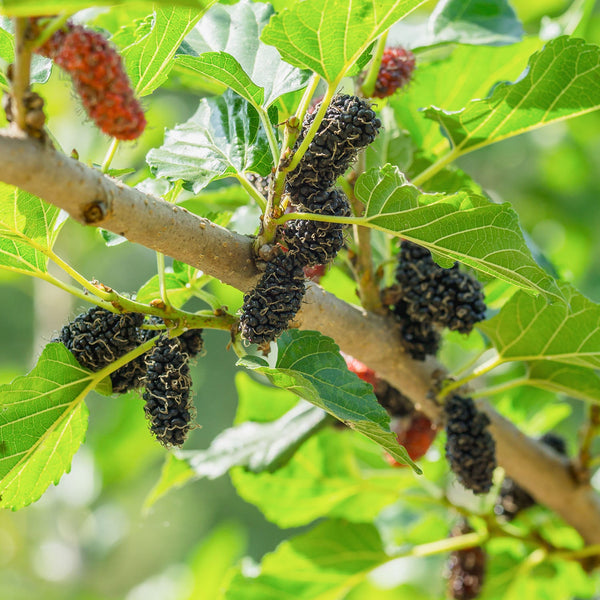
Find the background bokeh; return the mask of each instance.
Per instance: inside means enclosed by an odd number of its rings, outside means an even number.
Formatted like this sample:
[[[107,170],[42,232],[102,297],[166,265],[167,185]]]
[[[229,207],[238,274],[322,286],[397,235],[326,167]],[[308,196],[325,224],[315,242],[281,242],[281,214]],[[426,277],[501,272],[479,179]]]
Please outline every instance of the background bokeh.
[[[91,394],[87,401],[91,417],[86,442],[76,456],[71,471],[38,502],[18,513],[0,512],[0,600],[92,600],[124,598],[128,600],[181,600],[212,597],[230,566],[244,557],[249,567],[291,533],[267,522],[259,511],[239,498],[228,478],[198,481],[166,495],[149,508],[143,506],[159,476],[166,452],[148,434],[140,398],[133,394],[115,399]],[[600,116],[597,112],[486,148],[463,158],[459,164],[497,200],[510,202],[520,215],[522,227],[564,278],[573,282],[594,301],[600,302]],[[30,370],[42,348],[69,318],[88,308],[47,284],[0,271],[0,382],[4,383]],[[97,232],[69,221],[60,236],[56,251],[90,279],[94,278],[122,292],[134,292],[157,271],[154,252],[127,243],[107,248]],[[235,354],[227,349],[228,335],[220,333],[206,333],[207,353],[192,367],[199,428],[192,433],[187,448],[206,448],[218,432],[231,425],[236,410]],[[101,164],[110,143],[86,120],[65,76],[56,71],[41,91],[47,103],[48,126],[66,154],[74,148],[85,163]],[[146,178],[145,153],[162,142],[163,130],[187,119],[196,109],[198,98],[178,86],[176,78],[146,101],[150,126],[138,143],[122,145],[113,164],[115,168],[133,167],[137,170],[132,183]],[[537,32],[545,15],[558,16],[569,2],[518,0],[513,3],[531,33]],[[573,448],[583,416],[581,408],[564,400],[565,409],[556,426]],[[424,582],[427,578],[428,561],[413,561],[399,569]],[[600,17],[596,12],[585,29],[586,40],[600,43]],[[390,592],[370,592],[368,583],[351,598],[402,598]],[[461,344],[448,341],[444,357],[450,362],[460,360]],[[542,401],[546,392],[537,391],[529,406]],[[239,293],[227,292],[231,307],[239,300]],[[440,586],[430,581],[430,597],[438,595]],[[429,457],[432,462],[440,455],[439,448]],[[116,17],[108,12],[98,22]],[[500,406],[510,412],[516,407]]]

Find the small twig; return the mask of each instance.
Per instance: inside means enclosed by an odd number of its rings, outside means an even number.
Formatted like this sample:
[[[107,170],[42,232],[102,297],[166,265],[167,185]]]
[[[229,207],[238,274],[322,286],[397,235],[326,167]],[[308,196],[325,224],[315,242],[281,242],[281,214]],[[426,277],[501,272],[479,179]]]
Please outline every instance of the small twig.
[[[24,101],[25,95],[29,88],[30,82],[30,68],[32,53],[31,46],[27,38],[27,33],[30,21],[26,18],[14,18],[15,36],[15,57],[12,72],[12,79],[11,83],[12,87],[12,107],[13,120],[17,127],[23,131],[27,130],[26,120],[27,110]]]
[[[113,138],[103,161],[101,168],[102,173],[107,173],[110,168],[110,166],[118,148],[120,142],[117,138]]]

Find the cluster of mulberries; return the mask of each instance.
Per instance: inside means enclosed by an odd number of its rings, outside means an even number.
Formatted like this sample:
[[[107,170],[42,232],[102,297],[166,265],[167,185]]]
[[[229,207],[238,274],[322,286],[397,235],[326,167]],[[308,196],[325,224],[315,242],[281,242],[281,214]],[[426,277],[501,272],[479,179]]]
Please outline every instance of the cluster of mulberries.
[[[495,442],[487,428],[490,422],[486,415],[478,411],[471,398],[467,398],[456,395],[450,395],[443,404],[446,417],[446,456],[451,468],[462,485],[477,494],[487,493],[491,489],[493,473],[496,467],[495,448]]]
[[[396,92],[396,90],[405,86],[410,82],[415,66],[415,56],[411,51],[401,47],[387,47],[384,51],[372,96],[378,98],[384,98],[390,96]]]
[[[171,339],[164,334],[152,349],[132,360],[110,374],[113,392],[121,394],[133,389],[144,388],[145,411],[150,421],[151,431],[163,445],[181,445],[191,427],[193,409],[190,400],[191,379],[189,375],[189,359],[196,356],[203,348],[202,329],[184,331],[179,337]],[[61,342],[70,350],[81,365],[95,372],[107,366],[157,335],[157,330],[143,329],[144,315],[140,313],[116,314],[99,307],[93,307],[63,327],[55,341]],[[157,317],[150,317],[148,324],[162,326],[163,320]]]
[[[272,179],[271,174],[265,177],[254,173],[247,173],[246,178],[261,195],[266,199],[268,198],[269,187]]]
[[[146,369],[144,398],[145,404],[144,410],[149,421],[151,431],[163,446],[181,446],[186,439],[188,433],[192,427],[192,423],[195,413],[190,395],[191,379],[189,372],[189,355],[185,350],[185,344],[178,338],[169,338],[165,334],[145,356]]]
[[[284,330],[300,308],[304,292],[304,270],[330,263],[343,245],[343,225],[303,219],[290,221],[281,233],[281,242],[288,250],[267,264],[265,273],[255,288],[245,295],[240,320],[242,336],[249,341],[260,344],[271,342]],[[333,98],[315,135],[298,165],[288,176],[287,188],[292,204],[307,212],[327,216],[350,216],[349,202],[343,192],[332,188],[337,178],[345,172],[360,150],[372,142],[381,125],[370,105],[359,98],[347,95],[339,95]],[[316,111],[306,115],[296,148],[300,146],[315,117]],[[258,182],[253,180],[253,184],[260,190]]]
[[[118,139],[125,140],[132,140],[137,138],[143,133],[146,123],[143,109],[134,94],[120,56],[102,35],[78,25],[67,23],[64,27],[53,34],[49,40],[35,50],[36,52],[51,59],[71,76],[75,90],[81,98],[83,106],[90,117],[103,132]],[[38,20],[32,20],[33,29],[39,29]]]
[[[487,555],[480,545],[451,552],[446,566],[448,581],[448,596],[456,600],[473,600],[479,596],[483,585],[486,572]],[[455,537],[473,532],[466,522],[462,521],[451,531],[451,537]]]
[[[394,287],[395,298],[392,310],[399,323],[401,338],[406,349],[414,359],[423,360],[429,354],[434,355],[439,347],[440,337],[437,326],[462,333],[469,333],[475,324],[485,318],[486,307],[481,284],[469,274],[459,270],[457,263],[448,270],[438,266],[433,259],[429,250],[411,242],[403,240],[398,257],[398,263],[395,274],[397,283]]]
[[[505,477],[502,484],[494,509],[495,514],[507,521],[511,521],[522,511],[535,505],[536,501],[520,486],[515,481],[509,477]],[[566,442],[563,438],[551,432],[544,435],[538,440],[543,444],[552,448],[558,453],[564,456],[567,454]]]

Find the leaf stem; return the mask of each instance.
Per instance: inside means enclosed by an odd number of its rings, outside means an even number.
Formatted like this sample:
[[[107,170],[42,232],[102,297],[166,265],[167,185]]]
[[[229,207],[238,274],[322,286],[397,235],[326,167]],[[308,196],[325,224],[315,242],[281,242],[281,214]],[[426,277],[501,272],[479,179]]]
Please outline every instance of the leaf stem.
[[[295,113],[295,116],[301,124],[308,109],[311,101],[318,86],[321,77],[317,74],[315,72],[312,76],[310,81],[306,88],[299,104]]]
[[[27,125],[26,121],[27,111],[24,101],[24,97],[30,85],[30,68],[32,53],[31,45],[27,42],[27,33],[29,26],[29,18],[14,18],[15,40],[15,53],[11,85],[12,89],[12,105],[13,121],[20,130],[27,131]]]
[[[117,138],[113,138],[107,152],[103,162],[101,168],[102,173],[106,174],[108,171],[118,148],[120,142]]]
[[[394,558],[414,556],[412,557],[421,557],[428,556],[476,547],[481,545],[488,539],[489,535],[487,531],[482,532],[473,532],[453,537],[441,539],[436,541],[415,546],[408,551]]]
[[[256,107],[268,140],[272,155],[273,161],[273,165],[276,165],[278,161],[280,153],[274,130],[269,120],[268,112],[261,106]]]
[[[590,466],[592,459],[592,445],[600,430],[600,406],[591,403],[588,410],[588,418],[583,427],[578,455],[574,464],[579,481],[583,483],[589,480],[590,472]]]
[[[523,378],[518,378],[499,385],[489,387],[485,387],[479,390],[470,393],[470,397],[473,399],[495,395],[508,391],[514,388],[529,384],[530,383],[527,377],[521,377]]]
[[[443,399],[450,392],[487,373],[495,368],[505,361],[497,355],[481,365],[470,374],[455,381],[449,381],[440,391],[437,395],[438,400]]]
[[[256,202],[264,212],[266,209],[267,203],[263,196],[256,189],[246,178],[243,174],[236,173],[235,177],[241,185]]]
[[[364,225],[365,221],[363,218],[354,216],[348,217],[344,217],[332,215],[325,215],[317,213],[289,212],[273,220],[277,224],[282,224],[290,220],[298,219],[337,223],[349,225],[353,225],[357,224]]]
[[[440,158],[434,163],[427,168],[412,179],[412,184],[416,186],[421,186],[435,175],[450,163],[460,156],[461,152],[457,148],[453,148],[450,152]]]
[[[331,84],[329,84],[318,111],[299,148],[295,151],[291,161],[285,171],[290,172],[295,169],[306,152],[316,133],[323,119],[335,92],[335,87]]]
[[[387,39],[388,31],[386,31],[378,39],[374,55],[367,74],[361,87],[363,96],[367,98],[372,97],[379,72],[382,58],[385,50]]]

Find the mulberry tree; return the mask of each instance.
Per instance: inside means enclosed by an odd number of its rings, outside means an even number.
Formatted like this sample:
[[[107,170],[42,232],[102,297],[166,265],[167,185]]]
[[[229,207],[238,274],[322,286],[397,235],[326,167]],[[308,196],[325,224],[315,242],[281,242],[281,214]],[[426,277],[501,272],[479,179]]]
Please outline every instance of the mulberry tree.
[[[9,288],[36,279],[57,288],[59,303],[76,305],[46,340],[36,338],[34,366],[0,386],[0,508],[28,511],[66,474],[80,447],[102,453],[85,435],[101,400],[132,411],[132,425],[115,433],[114,466],[134,460],[126,440],[138,423],[165,463],[145,506],[162,502],[184,484],[229,475],[239,495],[280,528],[306,526],[274,547],[255,570],[225,551],[211,581],[179,596],[232,599],[422,598],[594,597],[600,553],[600,499],[595,489],[600,395],[600,306],[592,299],[597,260],[563,258],[585,230],[593,240],[598,217],[588,198],[599,182],[576,181],[569,173],[598,172],[590,131],[599,131],[600,47],[593,43],[598,15],[578,1],[563,14],[546,15],[525,3],[441,1],[433,8],[422,0],[282,0],[274,3],[173,0],[99,7],[84,0],[2,0],[0,4],[0,56],[4,127],[0,132],[0,266]],[[239,400],[235,420],[209,440],[198,433],[220,399],[202,396],[211,369],[197,376],[207,355],[228,348],[219,368],[234,373]],[[154,252],[152,277],[142,282],[128,264],[140,245]],[[68,231],[76,231],[95,253],[68,252]],[[211,570],[215,557],[188,560],[190,569]],[[552,185],[542,186],[534,168],[538,156]],[[58,313],[49,300],[40,304],[36,319]],[[110,265],[111,276],[96,278],[93,263]],[[407,557],[420,561],[422,572],[403,569]],[[503,197],[502,186],[512,184],[516,197]],[[575,208],[590,218],[576,222]]]

